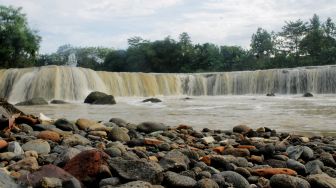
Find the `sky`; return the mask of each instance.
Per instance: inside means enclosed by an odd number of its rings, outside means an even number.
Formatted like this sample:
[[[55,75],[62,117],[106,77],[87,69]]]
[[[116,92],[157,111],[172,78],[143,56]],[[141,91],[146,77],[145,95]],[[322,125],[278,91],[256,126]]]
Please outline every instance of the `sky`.
[[[127,49],[127,39],[136,36],[153,41],[162,39],[168,36],[177,40],[180,33],[187,32],[190,36],[193,43],[202,43],[209,42],[219,45],[239,45],[245,48],[249,47],[252,34],[256,32],[257,28],[261,27],[269,31],[280,31],[285,22],[300,19],[307,21],[315,14],[319,15],[322,21],[329,17],[336,21],[336,0],[0,0],[0,5],[11,5],[15,7],[22,7],[27,16],[30,27],[37,30],[42,39],[40,53],[51,53],[56,51],[59,46],[66,44],[83,47],[90,46],[96,46],[111,47],[117,49]]]

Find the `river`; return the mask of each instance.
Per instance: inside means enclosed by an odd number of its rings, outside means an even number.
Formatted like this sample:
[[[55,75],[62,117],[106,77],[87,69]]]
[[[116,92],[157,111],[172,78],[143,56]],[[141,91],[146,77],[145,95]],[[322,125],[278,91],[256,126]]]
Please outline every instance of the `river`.
[[[184,96],[166,96],[158,97],[164,101],[161,103],[142,103],[143,97],[116,97],[117,105],[90,105],[77,102],[70,104],[57,105],[53,104],[42,106],[22,106],[18,107],[25,112],[37,115],[42,113],[52,118],[67,118],[70,120],[75,120],[79,118],[87,118],[97,120],[107,121],[113,117],[123,118],[128,121],[136,124],[144,121],[153,121],[162,122],[168,125],[173,126],[184,124],[190,125],[198,129],[207,128],[227,130],[238,124],[245,124],[253,128],[264,126],[280,131],[310,135],[336,135],[336,95],[333,94],[329,95],[316,95],[311,98],[305,98],[300,95],[281,95],[273,97],[269,97],[258,95],[238,95],[216,96],[191,96],[191,100],[184,100]]]

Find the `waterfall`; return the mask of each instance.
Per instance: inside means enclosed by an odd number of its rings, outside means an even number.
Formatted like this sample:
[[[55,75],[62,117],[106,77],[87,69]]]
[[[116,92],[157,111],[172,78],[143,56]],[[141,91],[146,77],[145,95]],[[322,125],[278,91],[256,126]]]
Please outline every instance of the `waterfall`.
[[[0,97],[5,97],[12,101],[16,102],[21,101],[35,97],[42,97],[48,100],[54,99],[73,100],[82,100],[92,91],[99,91],[111,94],[115,96],[153,96],[162,95],[166,96],[171,95],[223,95],[264,94],[272,92],[279,94],[299,94],[307,92],[326,94],[336,93],[336,66],[330,66],[308,67],[303,67],[288,69],[277,69],[250,71],[229,72],[177,74],[171,73],[160,74],[158,73],[124,73],[96,71],[89,69],[77,67],[59,66],[51,66],[16,69],[4,69],[0,70]]]

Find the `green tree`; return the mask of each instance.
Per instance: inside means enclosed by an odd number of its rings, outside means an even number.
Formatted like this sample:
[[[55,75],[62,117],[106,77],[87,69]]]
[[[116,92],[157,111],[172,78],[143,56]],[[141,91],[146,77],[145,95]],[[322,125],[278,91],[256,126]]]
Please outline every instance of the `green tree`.
[[[251,44],[251,52],[259,57],[262,56],[269,56],[273,53],[274,45],[273,41],[272,40],[272,35],[265,30],[261,28],[258,28],[256,33],[252,35]]]
[[[15,8],[11,6],[7,7],[0,4],[0,66],[5,68],[14,67],[24,67],[33,65],[36,59],[39,46],[41,39],[37,34],[35,30],[30,29],[27,22],[26,15],[21,12],[22,8]]]
[[[279,36],[283,39],[281,48],[285,51],[289,52],[290,54],[294,54],[296,58],[298,58],[300,54],[300,44],[306,33],[306,23],[300,20],[300,19],[293,22],[294,21],[285,22],[286,24],[282,29],[283,31],[279,33]]]

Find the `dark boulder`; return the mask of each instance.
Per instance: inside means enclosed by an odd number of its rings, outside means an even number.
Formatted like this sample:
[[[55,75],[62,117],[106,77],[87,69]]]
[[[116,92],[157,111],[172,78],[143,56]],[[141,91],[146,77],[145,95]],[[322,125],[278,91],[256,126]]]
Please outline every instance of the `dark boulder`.
[[[108,95],[104,93],[96,91],[94,92],[92,92],[85,98],[84,103],[95,104],[116,104],[116,102],[113,96],[112,95]]]
[[[267,93],[266,96],[275,96],[275,94],[273,93]]]
[[[49,102],[52,104],[70,104],[68,102],[61,100],[54,99]]]
[[[15,105],[19,106],[38,105],[48,105],[48,103],[45,99],[38,97],[39,98],[34,98],[21,102],[20,102]]]
[[[305,94],[304,92],[303,97],[313,97],[313,94],[308,92],[306,93]]]
[[[162,102],[160,99],[156,98],[149,98],[144,100],[141,102],[146,102],[157,103]]]

